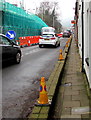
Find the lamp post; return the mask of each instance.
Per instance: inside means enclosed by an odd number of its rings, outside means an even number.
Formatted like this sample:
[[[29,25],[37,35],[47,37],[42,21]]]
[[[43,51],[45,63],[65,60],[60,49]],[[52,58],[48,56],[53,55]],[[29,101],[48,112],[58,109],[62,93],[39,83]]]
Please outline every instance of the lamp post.
[[[24,0],[22,0],[22,7],[24,10]]]
[[[44,20],[44,7],[42,7],[42,20]]]
[[[23,10],[24,8],[24,0],[20,0],[20,6]]]
[[[54,28],[55,20],[55,5],[54,8],[52,12],[53,18],[53,26]]]
[[[55,23],[54,15],[53,17],[53,28],[54,26],[54,21]]]

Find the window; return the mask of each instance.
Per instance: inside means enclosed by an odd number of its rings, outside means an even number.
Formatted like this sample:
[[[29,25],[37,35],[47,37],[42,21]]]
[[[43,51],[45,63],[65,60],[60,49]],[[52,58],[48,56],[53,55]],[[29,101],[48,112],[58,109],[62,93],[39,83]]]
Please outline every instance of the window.
[[[43,34],[43,37],[54,37],[54,35],[52,34]]]
[[[5,38],[1,36],[0,37],[0,44],[6,45],[10,45],[10,42]]]

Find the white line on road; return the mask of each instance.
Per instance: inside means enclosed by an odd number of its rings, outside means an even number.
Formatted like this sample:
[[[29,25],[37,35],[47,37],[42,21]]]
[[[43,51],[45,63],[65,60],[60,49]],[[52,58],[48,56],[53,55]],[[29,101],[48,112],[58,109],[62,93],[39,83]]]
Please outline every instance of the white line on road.
[[[26,53],[21,56],[23,56],[27,55],[40,51],[40,49],[34,49],[34,50],[26,52]]]

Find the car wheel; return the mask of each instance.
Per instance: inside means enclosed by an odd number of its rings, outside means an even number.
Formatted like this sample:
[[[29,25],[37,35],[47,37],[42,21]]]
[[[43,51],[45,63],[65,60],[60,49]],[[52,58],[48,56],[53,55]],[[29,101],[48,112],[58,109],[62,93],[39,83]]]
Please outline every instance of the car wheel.
[[[42,48],[42,45],[39,45],[39,48]]]
[[[39,45],[39,48],[43,48],[45,46],[43,45]]]
[[[21,60],[21,54],[18,52],[16,55],[15,59],[15,63],[19,64]]]
[[[24,46],[22,45],[19,47],[24,48]]]

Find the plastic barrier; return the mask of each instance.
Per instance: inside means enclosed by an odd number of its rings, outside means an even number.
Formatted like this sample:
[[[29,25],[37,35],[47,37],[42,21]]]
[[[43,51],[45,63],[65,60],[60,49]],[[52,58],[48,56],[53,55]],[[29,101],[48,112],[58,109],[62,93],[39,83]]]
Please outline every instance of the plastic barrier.
[[[19,45],[22,46],[26,45],[29,46],[34,45],[39,43],[40,36],[26,36],[24,37],[19,37]]]

